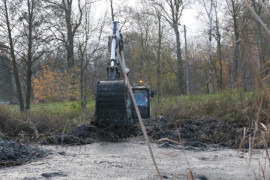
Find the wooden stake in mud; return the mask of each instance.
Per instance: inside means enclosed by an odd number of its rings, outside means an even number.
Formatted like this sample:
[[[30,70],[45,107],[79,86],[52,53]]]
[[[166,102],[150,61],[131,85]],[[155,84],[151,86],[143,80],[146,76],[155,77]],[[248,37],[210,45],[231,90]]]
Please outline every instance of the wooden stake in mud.
[[[137,116],[139,120],[140,125],[143,132],[144,137],[147,143],[148,148],[153,162],[159,176],[161,180],[163,179],[159,169],[155,160],[154,156],[149,139],[147,134],[146,129],[142,120],[142,118],[139,110],[133,93],[132,88],[129,81],[128,77],[125,71],[124,70],[123,61],[122,63],[121,52],[120,54],[119,49],[118,47],[117,52],[118,56],[120,65],[123,73],[124,75],[125,81],[126,83],[130,94],[134,105]]]

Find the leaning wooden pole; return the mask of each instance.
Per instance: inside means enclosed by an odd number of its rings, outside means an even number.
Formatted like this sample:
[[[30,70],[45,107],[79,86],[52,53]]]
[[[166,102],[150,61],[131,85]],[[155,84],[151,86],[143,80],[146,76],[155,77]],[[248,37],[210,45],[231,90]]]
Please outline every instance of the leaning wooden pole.
[[[265,3],[261,0],[259,0],[259,2],[262,7],[270,19],[270,12],[268,8],[266,7]]]
[[[119,50],[120,49],[117,49],[117,53],[118,55],[119,61],[122,71],[122,72],[124,75],[125,82],[127,86],[132,99],[132,101],[134,105],[137,116],[139,120],[140,125],[145,139],[147,143],[148,148],[153,162],[157,172],[161,180],[163,179],[159,169],[155,160],[155,159],[151,146],[148,135],[147,134],[146,129],[142,120],[142,118],[139,110],[133,93],[132,88],[129,81],[128,77],[125,71],[124,72],[124,68],[121,56]]]
[[[270,37],[270,31],[266,25],[257,14],[253,8],[251,6],[246,0],[244,0],[244,2],[246,6],[250,11],[255,18],[265,30],[268,34]]]

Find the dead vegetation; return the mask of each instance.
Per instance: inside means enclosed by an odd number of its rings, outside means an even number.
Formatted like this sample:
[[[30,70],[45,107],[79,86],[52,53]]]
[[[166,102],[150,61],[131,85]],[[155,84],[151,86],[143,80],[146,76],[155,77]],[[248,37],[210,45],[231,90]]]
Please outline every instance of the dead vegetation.
[[[211,143],[218,144],[229,147],[238,147],[243,133],[243,129],[245,126],[247,135],[251,133],[252,129],[247,127],[252,124],[252,117],[256,117],[256,112],[254,108],[256,108],[256,99],[252,96],[244,96],[242,100],[236,95],[232,95],[222,94],[222,96],[217,96],[201,99],[197,97],[188,97],[184,101],[180,100],[174,104],[167,103],[167,107],[163,109],[163,116],[157,116],[144,121],[147,132],[151,139],[155,141],[161,138],[169,138],[173,140],[179,140],[177,132],[179,131],[181,139],[186,145],[197,146],[204,146]],[[0,129],[3,136],[17,138],[23,141],[30,140],[43,140],[49,144],[82,144],[100,141],[118,141],[124,138],[142,136],[140,128],[136,125],[124,132],[118,129],[97,127],[91,125],[89,121],[93,121],[93,112],[89,111],[81,112],[69,119],[62,118],[55,116],[49,116],[48,112],[44,111],[32,113],[26,113],[16,114],[5,108],[0,108]],[[261,121],[264,122],[264,116]],[[245,142],[245,147],[248,146]],[[256,147],[260,147],[258,144]],[[78,126],[83,124],[83,126]]]
[[[245,142],[248,142],[249,146],[249,156],[248,163],[250,164],[252,157],[254,149],[256,146],[256,144],[261,144],[262,148],[266,149],[265,150],[265,161],[263,162],[259,162],[259,173],[255,173],[253,169],[255,179],[266,179],[266,175],[269,170],[270,160],[269,150],[270,144],[269,145],[270,137],[269,135],[270,131],[270,126],[269,122],[270,114],[269,116],[270,106],[270,94],[269,90],[266,85],[266,82],[269,78],[269,76],[263,77],[263,73],[259,72],[256,68],[255,70],[256,80],[256,89],[261,92],[260,93],[257,97],[257,101],[256,105],[257,107],[256,118],[252,121],[252,125],[250,126],[253,130],[252,133],[248,134],[247,133],[245,128],[243,132],[243,137],[239,145],[239,150],[240,150]]]
[[[80,113],[80,114],[76,116],[72,116],[70,119],[66,119],[66,117],[55,116],[50,116],[48,111],[31,112],[27,111],[23,113],[18,114],[13,112],[9,109],[1,106],[0,111],[0,136],[3,138],[9,138],[18,139],[21,141],[32,141],[38,140],[44,138],[53,134],[57,134],[61,133],[63,134],[68,132],[75,127],[79,125],[90,121],[93,113],[88,111],[84,111]]]

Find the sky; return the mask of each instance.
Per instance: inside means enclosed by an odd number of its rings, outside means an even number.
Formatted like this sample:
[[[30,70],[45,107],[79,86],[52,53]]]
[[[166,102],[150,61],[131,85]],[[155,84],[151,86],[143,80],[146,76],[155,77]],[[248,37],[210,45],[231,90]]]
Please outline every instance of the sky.
[[[183,11],[183,15],[181,19],[181,24],[186,25],[187,32],[188,36],[195,36],[202,31],[202,27],[205,28],[206,28],[206,25],[201,21],[196,17],[198,17],[198,13],[194,7],[190,7],[192,8],[186,9]]]
[[[207,29],[207,24],[202,21],[202,19],[198,19],[199,11],[202,12],[202,8],[197,5],[192,4],[189,8],[184,9],[183,14],[181,18],[181,25],[186,25],[187,33],[187,38],[190,39],[194,39],[200,37],[201,37],[201,33],[206,29]],[[115,10],[120,6],[130,6],[136,8],[136,6],[139,6],[141,0],[113,0],[114,6],[114,10]],[[98,14],[104,14],[107,10],[109,14],[110,12],[111,14],[110,7],[110,0],[102,0],[97,3],[95,3],[95,9],[98,9]],[[179,31],[183,32],[183,28]]]

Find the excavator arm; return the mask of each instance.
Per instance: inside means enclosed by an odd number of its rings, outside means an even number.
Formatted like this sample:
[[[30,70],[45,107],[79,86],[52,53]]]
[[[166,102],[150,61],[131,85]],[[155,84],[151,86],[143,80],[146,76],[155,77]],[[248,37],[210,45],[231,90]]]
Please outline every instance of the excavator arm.
[[[129,71],[129,70],[126,66],[123,50],[123,37],[119,30],[119,24],[117,21],[113,21],[112,24],[112,36],[109,37],[109,43],[108,41],[110,52],[110,63],[108,67],[107,66],[108,79],[111,80],[116,80],[120,79],[120,66],[118,61],[118,57],[120,55],[123,62],[125,72],[128,73]],[[120,54],[118,56],[117,51],[117,48],[119,48],[119,50]]]

